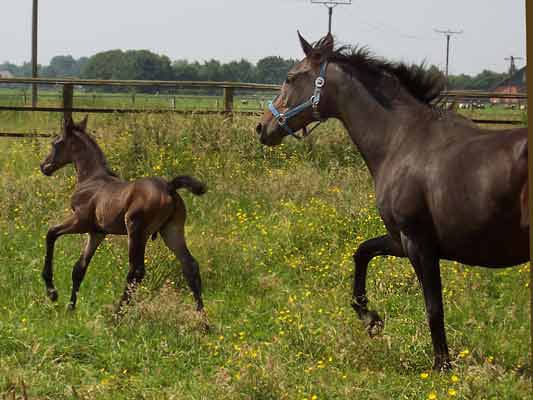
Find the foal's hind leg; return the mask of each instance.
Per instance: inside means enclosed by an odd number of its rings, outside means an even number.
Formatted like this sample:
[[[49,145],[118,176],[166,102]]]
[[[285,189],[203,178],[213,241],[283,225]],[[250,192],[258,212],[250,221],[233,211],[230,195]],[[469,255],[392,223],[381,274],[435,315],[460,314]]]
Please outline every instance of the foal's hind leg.
[[[202,311],[204,307],[201,294],[201,280],[198,263],[190,253],[186,245],[184,233],[184,226],[185,218],[180,216],[176,213],[172,219],[164,226],[160,233],[167,247],[172,251],[180,261],[182,266],[182,271],[192,292],[197,304],[197,311]]]
[[[46,253],[44,267],[42,273],[42,277],[45,282],[48,297],[53,301],[57,301],[58,295],[53,282],[53,259],[55,242],[61,235],[73,233],[83,233],[78,217],[74,214],[61,224],[60,224],[49,229],[46,236]]]
[[[145,273],[145,267],[144,260],[146,244],[149,236],[145,230],[142,222],[142,218],[132,218],[126,217],[127,221],[126,223],[128,234],[129,268],[127,279],[127,283],[120,301],[117,307],[117,312],[120,312],[124,304],[128,304],[131,299],[131,295],[135,292],[137,285],[143,280]]]
[[[405,256],[401,245],[387,235],[364,241],[359,247],[353,257],[355,265],[353,296],[351,304],[361,320],[365,323],[368,333],[372,336],[378,333],[383,327],[383,321],[377,313],[367,308],[368,300],[366,296],[366,278],[368,265],[372,258],[379,256],[389,255],[401,257]]]
[[[68,306],[69,310],[74,310],[76,305],[77,297],[77,293],[83,280],[89,264],[96,250],[104,239],[106,235],[102,233],[90,233],[84,250],[79,259],[74,266],[72,272],[72,282],[73,282],[70,302]]]

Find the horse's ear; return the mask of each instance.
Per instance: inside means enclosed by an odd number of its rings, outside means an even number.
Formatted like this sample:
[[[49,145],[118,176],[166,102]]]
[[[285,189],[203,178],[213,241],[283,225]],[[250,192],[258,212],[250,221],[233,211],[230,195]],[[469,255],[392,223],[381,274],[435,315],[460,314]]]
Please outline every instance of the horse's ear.
[[[84,132],[86,131],[88,119],[88,114],[86,114],[82,121],[78,124],[79,129]]]
[[[310,56],[313,51],[313,49],[312,45],[307,42],[300,33],[301,32],[297,31],[300,43],[303,51],[306,56]]]
[[[320,40],[318,44],[319,48],[317,49],[323,56],[327,56],[333,52],[334,46],[334,39],[331,33],[329,31],[328,34],[321,40]]]
[[[330,32],[328,34],[318,41],[314,45],[308,57],[313,64],[320,64],[329,57],[334,50],[334,39]]]

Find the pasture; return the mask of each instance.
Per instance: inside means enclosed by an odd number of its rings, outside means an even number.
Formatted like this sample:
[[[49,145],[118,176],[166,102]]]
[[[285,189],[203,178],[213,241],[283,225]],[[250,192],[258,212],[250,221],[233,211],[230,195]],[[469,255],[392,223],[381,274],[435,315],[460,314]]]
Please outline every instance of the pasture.
[[[200,264],[211,332],[204,332],[194,310],[194,302],[177,262],[159,239],[147,245],[147,275],[127,315],[117,324],[110,309],[121,293],[127,271],[127,243],[124,237],[109,236],[95,255],[80,291],[76,312],[66,312],[71,283],[71,270],[81,251],[85,237],[65,235],[56,242],[55,282],[59,292],[58,305],[49,303],[40,275],[44,259],[44,238],[49,225],[59,222],[69,212],[69,197],[76,180],[71,166],[48,178],[37,168],[49,149],[49,139],[0,140],[0,308],[0,396],[22,398],[24,387],[30,399],[222,399],[483,399],[524,399],[530,394],[531,382],[528,374],[529,302],[527,265],[499,271],[468,267],[452,262],[441,262],[444,291],[445,320],[454,371],[442,374],[431,372],[432,348],[420,287],[409,261],[392,257],[375,258],[369,268],[368,293],[372,306],[385,318],[384,334],[370,339],[350,306],[353,275],[352,253],[363,240],[385,233],[374,203],[372,182],[362,160],[339,124],[329,121],[303,143],[288,139],[278,148],[261,147],[253,130],[257,118],[245,117],[150,115],[89,115],[89,127],[106,154],[111,168],[124,178],[156,175],[169,178],[188,173],[207,183],[209,192],[201,198],[182,193],[188,209],[187,234],[190,249]],[[2,126],[19,131],[54,131],[59,125],[59,115],[2,112]]]

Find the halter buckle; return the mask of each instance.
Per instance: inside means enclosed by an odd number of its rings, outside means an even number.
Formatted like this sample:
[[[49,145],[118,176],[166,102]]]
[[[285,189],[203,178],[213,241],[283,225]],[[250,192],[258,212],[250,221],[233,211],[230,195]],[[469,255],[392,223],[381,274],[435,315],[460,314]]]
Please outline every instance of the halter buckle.
[[[286,118],[284,114],[282,113],[281,113],[276,117],[278,118],[276,118],[279,124],[281,125],[285,125],[286,123]]]
[[[316,88],[320,88],[324,87],[325,83],[325,81],[324,77],[320,76],[316,78],[315,82],[315,86]]]

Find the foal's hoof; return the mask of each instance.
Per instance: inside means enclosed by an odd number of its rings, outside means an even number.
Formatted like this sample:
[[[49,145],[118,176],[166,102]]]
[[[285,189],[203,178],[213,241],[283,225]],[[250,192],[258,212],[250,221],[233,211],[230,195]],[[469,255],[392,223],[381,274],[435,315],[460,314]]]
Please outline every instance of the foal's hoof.
[[[435,371],[442,372],[446,372],[452,370],[452,367],[451,362],[447,359],[435,359],[433,366],[433,370]]]
[[[52,302],[56,302],[58,299],[58,293],[56,289],[47,289],[47,296],[49,297]]]
[[[381,334],[384,328],[384,323],[378,314],[374,311],[368,311],[364,317],[364,322],[368,333],[371,338]]]

